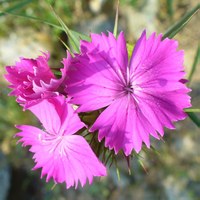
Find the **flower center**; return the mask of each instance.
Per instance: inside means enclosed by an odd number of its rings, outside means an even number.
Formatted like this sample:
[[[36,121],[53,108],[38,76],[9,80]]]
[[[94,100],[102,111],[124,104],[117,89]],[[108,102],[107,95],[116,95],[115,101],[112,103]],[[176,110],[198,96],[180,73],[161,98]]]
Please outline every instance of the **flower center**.
[[[124,88],[127,93],[133,93],[134,92],[134,88],[130,85],[126,86]]]

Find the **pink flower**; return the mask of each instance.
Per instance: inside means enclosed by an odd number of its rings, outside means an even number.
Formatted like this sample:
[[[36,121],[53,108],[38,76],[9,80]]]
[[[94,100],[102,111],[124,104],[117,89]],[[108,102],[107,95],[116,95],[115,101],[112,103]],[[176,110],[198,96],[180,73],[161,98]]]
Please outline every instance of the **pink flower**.
[[[10,83],[9,87],[12,88],[12,92],[9,95],[18,97],[17,98],[17,102],[19,103],[26,108],[27,108],[42,99],[48,97],[57,95],[58,93],[57,91],[59,87],[64,79],[63,75],[61,79],[56,79],[56,78],[50,69],[48,65],[49,55],[44,53],[43,56],[39,56],[39,57],[35,59],[31,59],[21,58],[19,62],[16,62],[15,66],[7,66],[6,69],[8,73],[4,76]],[[61,69],[62,73],[64,73],[65,69]]]
[[[68,103],[63,96],[59,96],[43,100],[37,104],[29,108],[37,117],[41,122],[45,130],[44,131],[32,126],[26,125],[20,125],[16,127],[22,131],[15,135],[22,138],[18,141],[24,144],[22,146],[31,146],[30,151],[34,153],[33,157],[36,163],[34,169],[42,168],[41,178],[47,174],[46,181],[49,181],[51,177],[57,183],[66,183],[66,188],[73,186],[77,187],[79,180],[82,186],[84,186],[88,180],[91,185],[94,176],[106,176],[106,170],[102,163],[99,161],[87,142],[82,136],[73,134],[85,126],[80,120],[78,116],[73,109]]]
[[[164,135],[164,127],[171,129],[175,128],[172,122],[183,120],[186,116],[183,109],[191,106],[190,102],[190,98],[187,93],[190,91],[183,83],[182,79],[185,74],[183,66],[184,51],[177,51],[178,42],[171,39],[166,39],[162,40],[162,34],[157,36],[154,32],[147,40],[145,31],[137,42],[133,51],[130,61],[128,61],[128,56],[125,38],[122,31],[116,40],[112,33],[106,34],[91,34],[91,42],[81,41],[81,55],[72,60],[68,67],[68,78],[66,91],[71,98],[71,103],[79,105],[78,112],[86,112],[100,109],[104,109],[93,125],[90,129],[91,132],[98,130],[98,138],[100,142],[105,137],[105,146],[115,150],[116,154],[121,148],[126,155],[130,155],[133,149],[137,152],[141,150],[143,141],[149,149],[150,147],[150,135],[157,139]]]

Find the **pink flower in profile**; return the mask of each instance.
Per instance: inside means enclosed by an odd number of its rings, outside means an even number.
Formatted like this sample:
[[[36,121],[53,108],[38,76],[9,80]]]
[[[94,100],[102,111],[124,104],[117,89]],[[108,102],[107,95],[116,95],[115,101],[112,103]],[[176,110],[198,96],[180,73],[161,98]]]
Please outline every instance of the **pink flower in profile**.
[[[36,163],[34,169],[42,168],[41,178],[47,174],[46,181],[49,181],[52,177],[56,184],[66,182],[66,188],[73,186],[77,187],[80,180],[82,186],[84,186],[88,180],[91,185],[94,176],[106,176],[106,169],[93,152],[86,140],[81,135],[74,135],[76,132],[85,126],[80,120],[77,114],[76,114],[71,106],[63,96],[58,96],[47,99],[45,99],[33,106],[29,108],[37,117],[41,122],[45,130],[44,131],[32,126],[26,125],[20,125],[16,127],[22,131],[15,135],[22,138],[18,141],[23,143],[23,146],[31,146],[30,151],[34,153],[33,157]]]
[[[18,97],[17,98],[17,102],[19,103],[26,108],[27,108],[42,99],[48,97],[57,95],[58,92],[56,92],[64,79],[63,75],[61,79],[56,79],[56,78],[52,72],[48,64],[48,62],[50,55],[44,53],[43,56],[39,56],[38,58],[34,59],[21,58],[19,62],[16,62],[15,66],[7,66],[6,69],[8,74],[5,75],[5,77],[10,84],[9,86],[12,90],[12,91],[9,95]],[[61,69],[62,73],[64,74],[65,69]]]
[[[68,58],[72,60],[68,66],[67,73],[68,75],[66,91],[71,98],[71,103],[79,105],[78,112],[87,112],[104,108],[100,115],[90,129],[91,133],[98,130],[98,137],[100,141],[105,137],[105,146],[115,150],[116,154],[121,148],[126,155],[130,155],[133,149],[137,152],[141,150],[143,141],[149,149],[150,147],[150,135],[157,139],[164,135],[164,127],[171,129],[175,128],[172,122],[183,120],[186,116],[183,109],[191,106],[190,102],[190,98],[187,93],[190,91],[184,84],[182,80],[185,74],[183,64],[184,52],[177,50],[178,42],[169,38],[162,40],[162,34],[157,36],[154,32],[147,40],[145,30],[135,45],[130,61],[128,61],[128,56],[125,38],[122,31],[116,39],[111,32],[107,35],[103,34],[91,34],[91,42],[81,41],[81,55],[74,59]]]

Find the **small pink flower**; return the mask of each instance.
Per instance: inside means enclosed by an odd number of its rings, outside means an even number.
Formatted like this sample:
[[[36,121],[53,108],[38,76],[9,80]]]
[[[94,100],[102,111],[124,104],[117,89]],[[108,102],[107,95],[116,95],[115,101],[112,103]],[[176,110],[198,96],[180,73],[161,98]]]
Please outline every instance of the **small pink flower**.
[[[42,168],[41,178],[47,174],[46,181],[49,181],[52,177],[56,184],[66,182],[66,189],[74,185],[76,189],[80,180],[82,186],[84,186],[88,180],[91,185],[94,176],[106,176],[106,169],[103,164],[99,161],[87,142],[82,136],[73,134],[85,126],[80,120],[77,114],[76,114],[71,106],[63,96],[57,96],[49,99],[45,99],[33,106],[29,108],[37,117],[41,122],[45,130],[44,131],[32,126],[26,125],[20,125],[16,127],[22,131],[15,135],[22,138],[18,141],[23,143],[23,146],[31,146],[30,151],[34,153],[33,157],[36,163],[34,169]]]
[[[12,90],[12,91],[9,95],[18,97],[17,98],[17,102],[21,104],[25,109],[42,99],[48,97],[57,95],[58,93],[57,91],[59,87],[64,79],[63,75],[61,79],[56,79],[56,78],[52,72],[48,64],[49,56],[49,54],[47,54],[43,53],[43,56],[39,56],[38,58],[34,59],[21,58],[19,62],[16,62],[15,66],[7,66],[6,69],[8,74],[5,75],[5,77],[10,84],[9,86]],[[64,72],[65,68],[60,71]]]
[[[175,128],[172,122],[183,120],[186,116],[183,109],[191,106],[190,102],[190,98],[187,93],[190,91],[183,83],[183,78],[185,74],[183,66],[184,51],[177,51],[178,44],[176,40],[168,39],[162,40],[162,34],[157,36],[154,32],[147,40],[145,31],[137,42],[133,51],[129,62],[126,44],[123,32],[121,32],[116,40],[111,32],[107,35],[103,34],[91,34],[91,42],[81,41],[81,54],[72,60],[67,67],[67,75],[68,75],[66,91],[71,99],[70,103],[81,105],[76,112],[87,112],[100,109],[104,109],[93,125],[90,129],[91,133],[98,130],[98,137],[100,141],[105,137],[105,146],[115,150],[116,154],[121,148],[126,155],[130,155],[133,149],[137,152],[141,150],[143,141],[149,149],[150,147],[150,135],[157,139],[164,135],[164,126],[171,129]]]

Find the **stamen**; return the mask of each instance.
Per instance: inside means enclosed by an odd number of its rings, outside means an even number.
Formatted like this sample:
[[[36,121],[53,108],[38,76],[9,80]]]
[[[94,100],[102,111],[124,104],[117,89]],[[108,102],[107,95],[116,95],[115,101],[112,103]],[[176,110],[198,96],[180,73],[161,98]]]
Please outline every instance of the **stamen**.
[[[133,88],[127,86],[128,87],[123,88],[128,92],[133,93]]]

